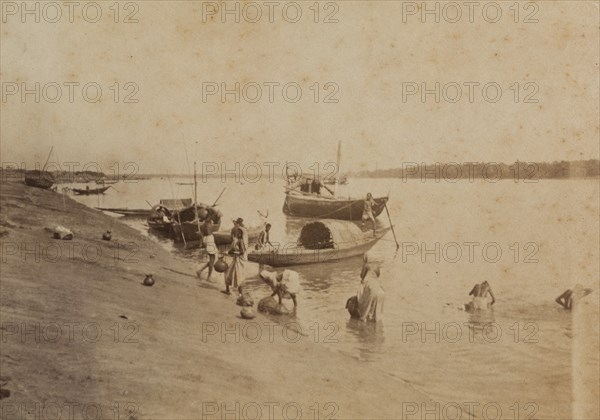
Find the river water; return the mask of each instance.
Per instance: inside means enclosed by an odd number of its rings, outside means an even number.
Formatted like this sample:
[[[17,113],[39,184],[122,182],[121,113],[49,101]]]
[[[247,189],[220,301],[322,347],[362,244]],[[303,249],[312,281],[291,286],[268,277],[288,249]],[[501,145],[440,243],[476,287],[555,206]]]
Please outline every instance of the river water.
[[[303,287],[296,316],[279,322],[296,322],[308,338],[408,382],[440,403],[428,418],[467,418],[468,411],[476,418],[567,418],[599,411],[597,399],[586,400],[581,393],[582,388],[598,396],[598,357],[599,189],[598,180],[543,180],[536,183],[505,181],[465,180],[457,182],[388,179],[351,179],[349,185],[340,187],[338,195],[362,196],[369,190],[376,196],[390,194],[389,208],[401,246],[397,252],[391,231],[372,250],[382,262],[381,282],[386,292],[384,320],[376,325],[351,321],[343,305],[358,287],[361,258],[294,268],[300,273]],[[198,201],[212,203],[225,187],[219,205],[225,216],[222,228],[229,228],[230,218],[243,217],[248,226],[259,225],[262,220],[257,211],[268,212],[273,241],[294,243],[303,220],[286,218],[281,209],[284,197],[283,181],[248,183],[211,179],[198,185]],[[103,196],[76,197],[89,206],[144,208],[162,198],[193,197],[192,187],[175,184],[183,179],[158,178],[116,185]],[[474,315],[461,310],[474,283],[488,280],[498,300],[491,312]],[[595,290],[573,315],[561,309],[553,299],[578,282]],[[126,218],[122,220],[162,243],[168,250],[181,257],[200,260],[199,250],[173,246],[172,241],[150,234],[144,220]],[[257,278],[258,266],[250,264],[249,275],[256,299],[270,292]],[[385,211],[378,219],[380,226],[389,225]],[[407,405],[404,414],[407,418],[411,408]],[[464,411],[457,417],[455,407]]]

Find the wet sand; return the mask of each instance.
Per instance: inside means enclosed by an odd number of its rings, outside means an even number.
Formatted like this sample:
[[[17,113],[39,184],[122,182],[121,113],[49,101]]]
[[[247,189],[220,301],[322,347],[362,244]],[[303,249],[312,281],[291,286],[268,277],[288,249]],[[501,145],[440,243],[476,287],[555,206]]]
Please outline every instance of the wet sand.
[[[420,404],[430,400],[401,379],[325,347],[323,337],[286,335],[260,314],[252,321],[241,320],[234,296],[220,294],[221,282],[213,284],[198,280],[194,274],[199,265],[174,257],[158,244],[117,220],[60,194],[25,186],[17,181],[1,184],[1,215],[2,263],[0,287],[1,346],[0,369],[3,388],[10,391],[10,397],[1,400],[3,418],[47,408],[46,418],[60,408],[64,416],[70,409],[74,418],[94,417],[94,412],[101,412],[100,418],[175,418],[226,418],[251,418],[296,418],[299,408],[303,418],[393,418],[401,417],[404,404]],[[54,240],[45,228],[58,224],[71,229],[76,237],[71,241]],[[141,285],[146,273],[152,273],[157,283],[152,288]],[[101,241],[101,234],[108,229],[112,229],[112,242]]]

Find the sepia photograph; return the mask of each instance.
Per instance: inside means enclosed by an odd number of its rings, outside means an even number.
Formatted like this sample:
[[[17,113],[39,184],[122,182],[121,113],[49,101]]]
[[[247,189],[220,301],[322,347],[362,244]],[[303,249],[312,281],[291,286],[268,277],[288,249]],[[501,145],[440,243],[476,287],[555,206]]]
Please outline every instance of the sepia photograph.
[[[600,420],[600,0],[403,1],[399,0],[0,0],[0,420],[266,420],[387,419],[418,420]]]

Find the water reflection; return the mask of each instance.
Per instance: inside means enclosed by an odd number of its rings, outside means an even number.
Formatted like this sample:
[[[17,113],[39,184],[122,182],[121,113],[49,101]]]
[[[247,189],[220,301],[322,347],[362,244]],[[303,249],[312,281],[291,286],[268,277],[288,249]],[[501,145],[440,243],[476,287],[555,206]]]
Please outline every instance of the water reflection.
[[[365,322],[355,319],[350,318],[346,324],[346,333],[354,338],[356,342],[356,348],[358,352],[359,359],[363,361],[369,361],[378,360],[385,352],[384,342],[385,344],[384,327],[383,322],[379,322],[375,323],[371,322]]]

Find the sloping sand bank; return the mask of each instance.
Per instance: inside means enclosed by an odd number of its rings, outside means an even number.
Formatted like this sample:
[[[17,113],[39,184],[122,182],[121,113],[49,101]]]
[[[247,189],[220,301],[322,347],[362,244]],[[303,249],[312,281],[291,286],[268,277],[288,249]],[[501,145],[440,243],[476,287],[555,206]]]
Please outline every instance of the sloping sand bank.
[[[251,321],[241,320],[234,296],[227,296],[193,276],[197,266],[170,255],[156,243],[116,220],[59,194],[11,182],[2,184],[0,230],[2,249],[0,292],[1,341],[0,362],[1,383],[10,396],[1,400],[2,418],[90,418],[188,419],[205,418],[401,418],[404,403],[419,404],[429,399],[400,379],[373,369],[367,364],[326,348],[321,338],[297,335],[274,325],[261,314]],[[71,229],[76,237],[71,241],[54,240],[45,228],[58,224]],[[141,284],[146,273],[153,273],[156,283],[152,288]],[[112,229],[113,241],[101,241],[101,235],[107,229]]]

